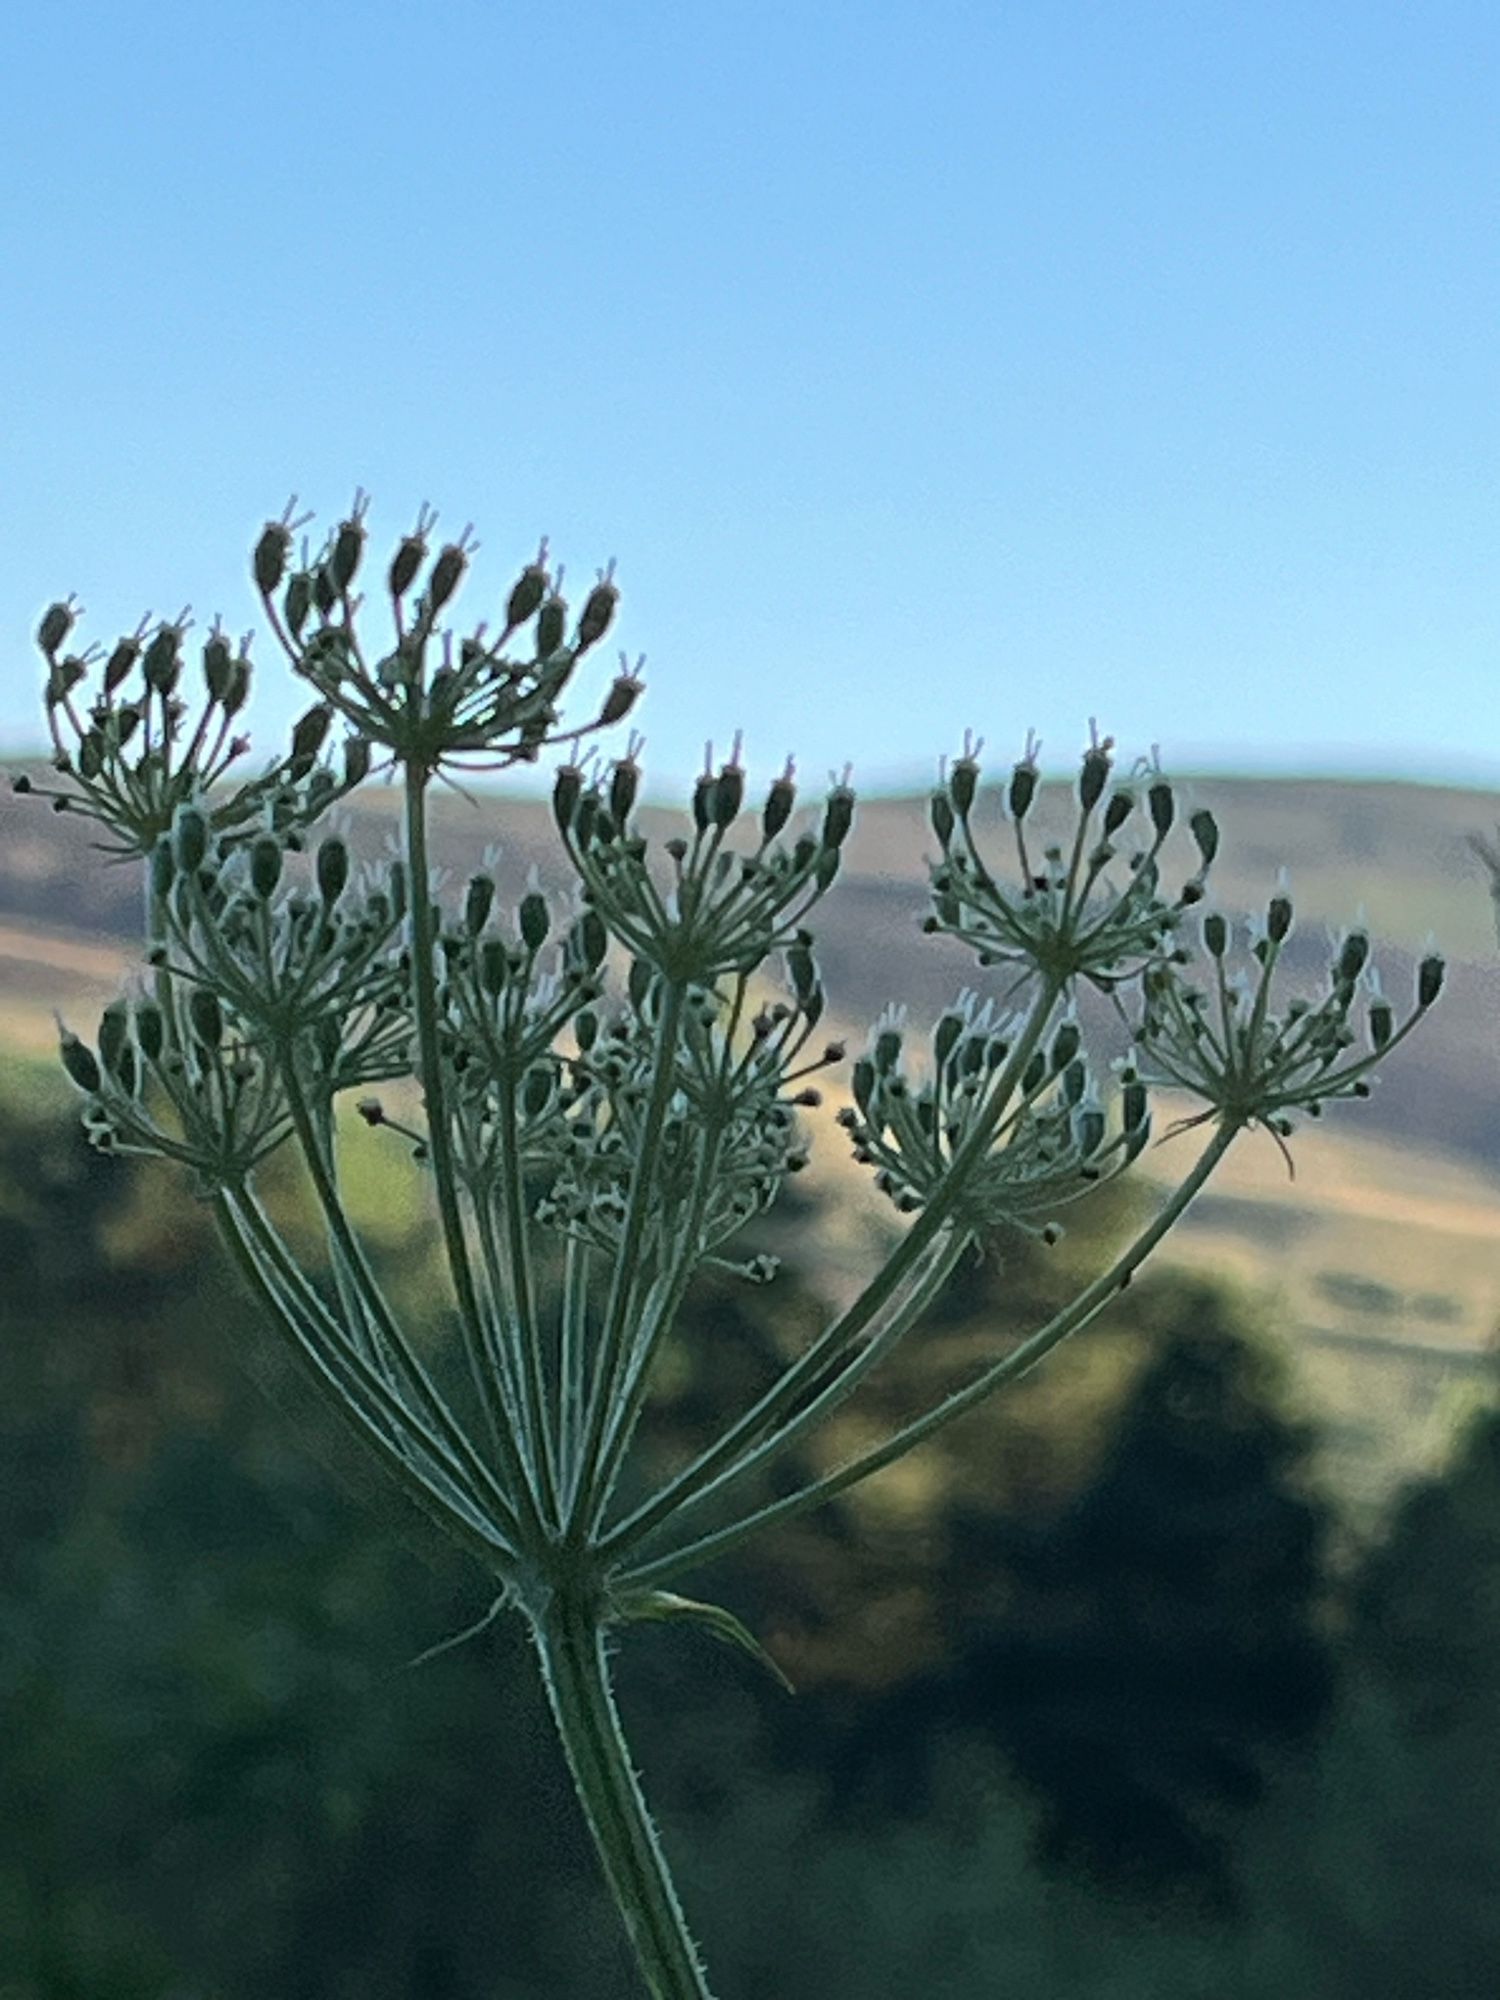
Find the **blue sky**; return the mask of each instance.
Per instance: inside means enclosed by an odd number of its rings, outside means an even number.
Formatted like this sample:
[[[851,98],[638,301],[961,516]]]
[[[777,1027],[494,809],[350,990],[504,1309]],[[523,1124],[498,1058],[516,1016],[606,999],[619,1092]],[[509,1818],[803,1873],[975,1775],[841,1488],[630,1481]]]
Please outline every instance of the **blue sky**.
[[[867,786],[923,781],[970,726],[1006,764],[1034,726],[1048,765],[1070,763],[1093,714],[1133,752],[1159,741],[1168,768],[1358,771],[1500,783],[1500,9],[1479,4],[987,4],[508,6],[144,5],[19,9],[8,23],[0,218],[0,748],[38,741],[33,623],[50,597],[77,589],[102,640],[150,610],[257,623],[245,558],[261,522],[294,491],[331,522],[362,483],[387,542],[430,500],[450,531],[472,519],[484,543],[461,612],[490,613],[544,530],[577,584],[618,557],[622,646],[647,653],[646,762],[654,790],[680,785],[741,727],[753,776],[795,752],[810,783],[847,759]],[[305,699],[261,639],[256,745],[267,750]]]

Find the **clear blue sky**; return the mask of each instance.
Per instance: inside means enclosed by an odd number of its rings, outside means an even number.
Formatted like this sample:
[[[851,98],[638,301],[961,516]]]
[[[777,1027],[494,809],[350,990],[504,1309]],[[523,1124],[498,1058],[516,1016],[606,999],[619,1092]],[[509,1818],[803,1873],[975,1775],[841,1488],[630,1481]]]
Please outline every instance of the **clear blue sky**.
[[[1500,781],[1500,14],[1493,0],[959,4],[318,5],[87,5],[15,8],[6,26],[0,195],[0,748],[38,741],[33,623],[49,597],[77,589],[102,640],[149,609],[256,623],[245,558],[261,523],[294,490],[327,522],[363,483],[387,541],[429,500],[452,531],[473,519],[484,544],[461,610],[489,612],[545,530],[576,582],[619,557],[622,644],[649,657],[642,725],[653,788],[681,783],[741,726],[753,777],[795,752],[809,782],[850,759],[859,783],[924,780],[969,725],[1005,763],[1034,725],[1048,765],[1070,762],[1093,714],[1132,751],[1159,740],[1168,767],[1339,770]],[[262,638],[257,749],[305,703]]]

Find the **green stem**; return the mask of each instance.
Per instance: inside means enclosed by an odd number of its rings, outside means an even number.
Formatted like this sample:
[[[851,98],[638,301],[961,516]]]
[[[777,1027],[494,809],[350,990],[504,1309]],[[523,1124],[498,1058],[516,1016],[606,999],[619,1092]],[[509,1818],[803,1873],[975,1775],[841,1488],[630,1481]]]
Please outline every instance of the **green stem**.
[[[653,1587],[722,1555],[770,1525],[803,1513],[891,1464],[1003,1386],[1029,1372],[1062,1340],[1101,1313],[1188,1207],[1241,1129],[1239,1122],[1222,1123],[1192,1169],[1139,1238],[1100,1278],[1016,1349],[980,1373],[971,1383],[905,1426],[882,1444],[800,1489],[712,1533],[624,1571],[618,1581],[633,1588]]]
[[[940,1235],[966,1190],[969,1173],[984,1157],[1056,1006],[1062,985],[1048,979],[1036,997],[1022,1033],[992,1084],[989,1102],[950,1161],[947,1175],[894,1251],[853,1302],[728,1430],[604,1539],[603,1554],[616,1560],[646,1539],[658,1526],[694,1506],[711,1486],[716,1494],[763,1462],[759,1445],[794,1412],[803,1394],[875,1322]]]
[[[483,1326],[457,1194],[457,1181],[441,1065],[435,981],[435,915],[430,892],[425,799],[429,773],[416,763],[407,764],[405,784],[405,828],[412,945],[412,990],[418,1037],[420,1077],[427,1115],[429,1148],[446,1253],[471,1370],[529,1540],[538,1541],[544,1537],[533,1481],[512,1433],[488,1362]]]
[[[611,1687],[604,1633],[593,1610],[558,1595],[532,1625],[542,1676],[573,1781],[611,1891],[631,1941],[640,1971],[654,2000],[712,2000],[658,1837],[633,1768]]]

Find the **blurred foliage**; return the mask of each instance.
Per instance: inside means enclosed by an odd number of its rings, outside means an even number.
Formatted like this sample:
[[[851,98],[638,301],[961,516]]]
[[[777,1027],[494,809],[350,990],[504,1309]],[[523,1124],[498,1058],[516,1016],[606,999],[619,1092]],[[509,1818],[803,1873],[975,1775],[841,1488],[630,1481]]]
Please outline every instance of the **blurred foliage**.
[[[1000,1988],[1093,2000],[1479,1993],[1497,1962],[1500,1738],[1500,1422],[1481,1411],[1446,1478],[1409,1497],[1341,1600],[1326,1555],[1331,1510],[1307,1475],[1311,1444],[1272,1350],[1241,1308],[1214,1290],[1142,1282],[1099,1327],[904,1466],[726,1563],[705,1584],[760,1631],[802,1690],[790,1703],[745,1660],[697,1636],[642,1630],[622,1650],[622,1694],[684,1886],[726,1996],[981,1995]],[[484,1610],[484,1582],[444,1546],[394,1538],[248,1384],[241,1363],[289,1400],[197,1206],[169,1174],[91,1155],[63,1087],[11,1065],[0,1098],[0,1782],[0,2000],[522,2000],[601,2000],[631,1989],[519,1634],[507,1620],[411,1672],[407,1661]],[[663,1470],[759,1387],[816,1323],[815,1288],[792,1266],[766,1291],[706,1281],[668,1361],[649,1436]],[[904,1409],[1033,1326],[1130,1217],[1124,1194],[1055,1253],[1018,1242],[967,1268],[941,1312],[870,1384],[878,1401]],[[434,1268],[414,1172],[361,1161],[351,1194],[412,1311]]]

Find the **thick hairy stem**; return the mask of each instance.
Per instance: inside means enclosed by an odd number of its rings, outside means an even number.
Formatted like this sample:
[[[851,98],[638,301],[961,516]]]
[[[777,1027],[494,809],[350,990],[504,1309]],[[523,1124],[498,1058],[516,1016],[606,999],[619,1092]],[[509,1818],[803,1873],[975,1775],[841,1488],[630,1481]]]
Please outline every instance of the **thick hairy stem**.
[[[605,1874],[652,2000],[711,2000],[710,1992],[631,1760],[611,1687],[604,1632],[593,1609],[558,1595],[532,1624],[542,1675],[571,1774]]]

